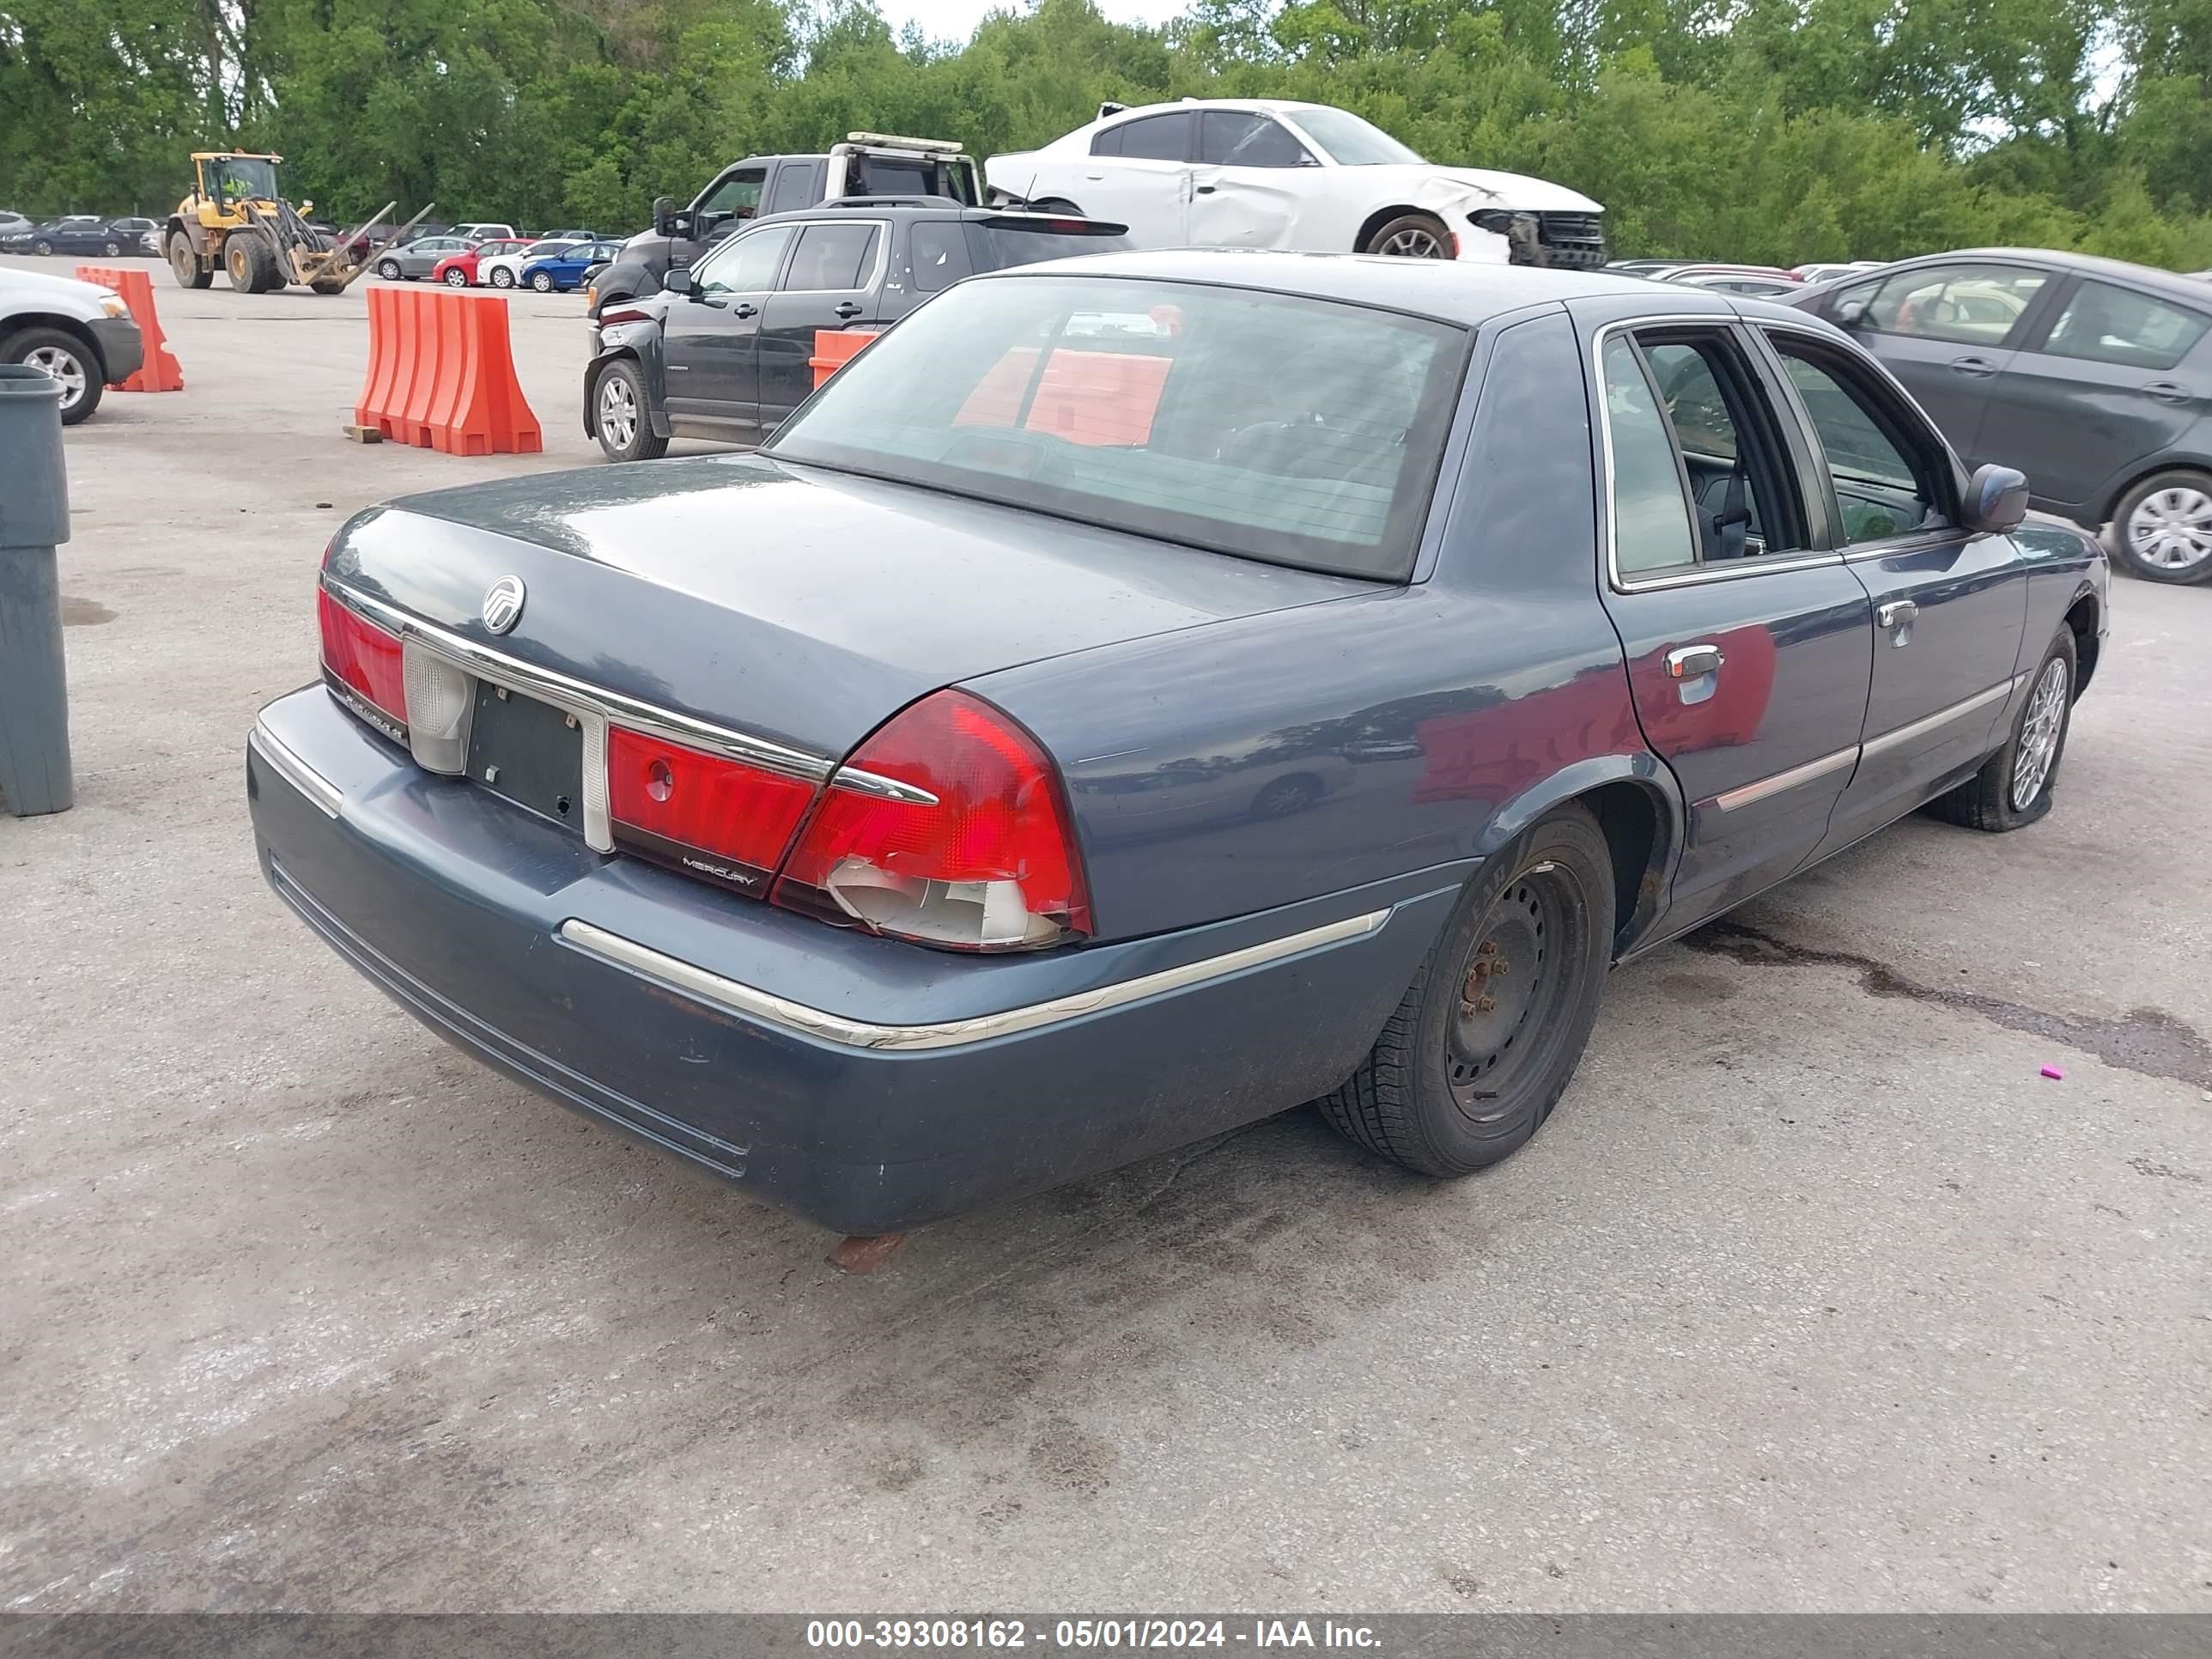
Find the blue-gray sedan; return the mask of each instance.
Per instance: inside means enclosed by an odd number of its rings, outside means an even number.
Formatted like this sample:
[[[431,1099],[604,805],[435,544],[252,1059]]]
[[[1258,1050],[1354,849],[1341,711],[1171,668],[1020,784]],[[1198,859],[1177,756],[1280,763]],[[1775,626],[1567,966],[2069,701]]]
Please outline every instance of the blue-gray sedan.
[[[1834,327],[1759,301],[1604,275],[1277,253],[1107,255],[970,279],[932,301],[830,380],[759,453],[517,478],[414,497],[357,515],[330,545],[319,591],[324,679],[266,708],[249,738],[246,785],[266,878],[332,948],[442,1036],[548,1095],[844,1231],[883,1234],[1106,1168],[1309,1101],[1374,1152],[1438,1177],[1492,1164],[1531,1136],[1573,1075],[1609,969],[1922,805],[1988,831],[2021,828],[2049,809],[2075,702],[2106,633],[2106,562],[2079,534],[2022,526],[2024,480],[1994,465],[1971,477],[1896,382]]]

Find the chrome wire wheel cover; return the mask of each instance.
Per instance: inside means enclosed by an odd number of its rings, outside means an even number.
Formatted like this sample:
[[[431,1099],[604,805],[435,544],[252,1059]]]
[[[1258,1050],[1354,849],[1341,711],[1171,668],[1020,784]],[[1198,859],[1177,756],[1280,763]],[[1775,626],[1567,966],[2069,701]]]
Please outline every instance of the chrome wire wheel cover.
[[[46,346],[34,349],[23,361],[26,366],[40,370],[59,382],[64,388],[63,410],[71,409],[82,399],[87,388],[88,378],[83,364],[76,356],[61,347]]]
[[[2054,659],[2046,664],[2034,687],[2023,723],[2012,777],[2011,804],[2015,811],[2025,811],[2040,794],[2051,772],[2063,726],[2069,684],[2068,669],[2063,659]]]
[[[628,450],[635,438],[639,423],[639,408],[635,393],[626,379],[611,374],[602,381],[599,392],[599,419],[600,429],[616,449]]]
[[[2212,559],[2212,495],[2192,485],[2178,485],[2154,491],[2136,505],[2124,529],[2130,551],[2143,563],[2171,570],[2189,569]]]
[[[1409,227],[1387,239],[1377,252],[1385,256],[1434,258],[1445,258],[1443,241],[1434,232],[1419,227]]]

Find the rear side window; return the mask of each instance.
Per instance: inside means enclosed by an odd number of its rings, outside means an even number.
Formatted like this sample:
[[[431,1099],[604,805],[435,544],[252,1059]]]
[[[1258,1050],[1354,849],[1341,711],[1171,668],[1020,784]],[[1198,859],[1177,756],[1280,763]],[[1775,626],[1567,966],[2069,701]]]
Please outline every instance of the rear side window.
[[[857,290],[873,266],[880,229],[872,222],[808,224],[801,229],[793,258],[779,287],[787,291]]]
[[[915,290],[923,293],[936,293],[971,273],[966,238],[957,221],[926,221],[915,223],[909,230],[910,257]]]
[[[1613,541],[1617,567],[1625,575],[1686,565],[1693,560],[1693,543],[1686,494],[1657,392],[1647,376],[1640,354],[1624,334],[1607,337],[1602,353],[1608,460],[1610,464]]]
[[[1182,161],[1189,155],[1193,118],[1188,112],[1178,112],[1139,118],[1111,130],[1109,134],[1118,139],[1119,148],[1109,150],[1098,149],[1094,142],[1094,154],[1115,154],[1127,157]]]
[[[1866,323],[1882,332],[1962,344],[1996,347],[2008,336],[2048,277],[2045,272],[2015,265],[1966,263],[1928,267],[1898,273],[1881,283],[1866,312]]]
[[[763,212],[769,215],[811,207],[822,198],[818,164],[787,163],[780,168]]]
[[[2066,301],[2040,350],[2051,355],[2146,369],[2168,369],[2176,367],[2212,325],[2212,316],[2133,290],[2099,281],[2084,280]]]
[[[1121,233],[1091,234],[1052,230],[1048,220],[1039,228],[1003,219],[969,222],[969,240],[976,270],[991,270],[1127,248],[1131,243]]]

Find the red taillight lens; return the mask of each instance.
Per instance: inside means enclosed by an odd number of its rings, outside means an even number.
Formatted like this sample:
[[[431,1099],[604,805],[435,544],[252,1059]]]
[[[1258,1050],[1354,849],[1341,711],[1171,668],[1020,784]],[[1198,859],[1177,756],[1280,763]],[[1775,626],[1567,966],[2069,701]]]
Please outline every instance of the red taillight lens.
[[[927,791],[935,803],[897,800],[833,783],[818,805],[775,885],[775,902],[919,941],[959,949],[999,950],[1040,946],[1090,929],[1086,892],[1057,775],[1036,742],[996,708],[965,693],[949,690],[933,695],[899,714],[862,745],[848,767]]]
[[[398,637],[371,623],[335,600],[326,590],[318,589],[317,596],[322,661],[327,672],[379,713],[404,727],[407,716],[402,643]],[[404,730],[393,734],[404,740]]]
[[[811,784],[694,748],[611,726],[607,733],[609,807],[617,838],[648,855],[757,896],[763,895],[815,791]]]

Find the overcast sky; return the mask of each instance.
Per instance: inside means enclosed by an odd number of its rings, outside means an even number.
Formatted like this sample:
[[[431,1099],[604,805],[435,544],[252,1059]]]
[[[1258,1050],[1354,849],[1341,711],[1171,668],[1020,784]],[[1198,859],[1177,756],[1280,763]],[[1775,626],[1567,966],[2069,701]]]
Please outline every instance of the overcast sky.
[[[1018,9],[1023,0],[877,0],[895,33],[902,30],[908,21],[918,21],[931,39],[949,39],[963,44],[986,13],[1004,4]],[[1184,9],[1181,0],[1099,0],[1101,11],[1113,21],[1158,25]]]

